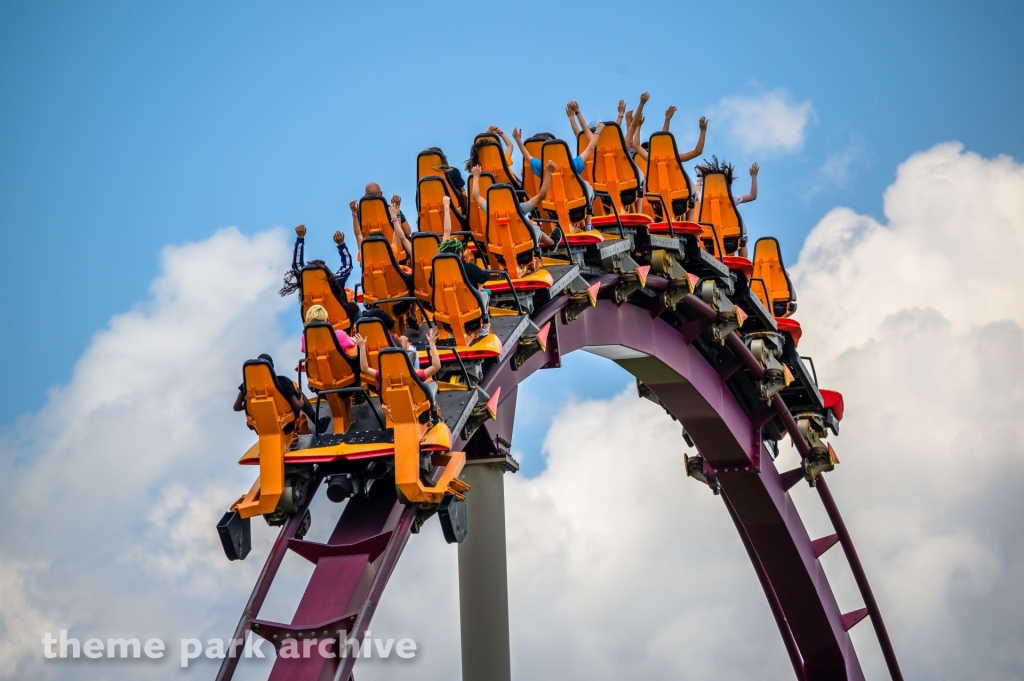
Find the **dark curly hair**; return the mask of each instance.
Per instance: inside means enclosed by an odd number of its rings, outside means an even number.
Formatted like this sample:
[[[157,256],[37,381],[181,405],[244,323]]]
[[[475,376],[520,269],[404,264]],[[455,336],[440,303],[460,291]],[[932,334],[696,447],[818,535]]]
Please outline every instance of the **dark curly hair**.
[[[347,301],[347,297],[338,282],[335,275],[326,264],[323,260],[311,260],[306,267],[313,267],[322,270],[325,274],[330,287],[332,291],[339,301]],[[289,270],[284,277],[284,282],[282,287],[279,291],[279,295],[283,297],[290,295],[301,288],[301,278],[300,273],[294,270]]]
[[[698,166],[703,176],[709,173],[720,173],[724,174],[728,184],[731,185],[734,178],[734,165],[723,160],[721,161],[713,154],[711,163],[705,159]]]

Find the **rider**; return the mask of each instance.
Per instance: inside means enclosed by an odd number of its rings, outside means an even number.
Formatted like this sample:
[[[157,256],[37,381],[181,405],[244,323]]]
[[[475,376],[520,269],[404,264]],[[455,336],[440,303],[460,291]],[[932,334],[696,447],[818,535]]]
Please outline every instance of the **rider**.
[[[316,412],[309,401],[290,378],[275,374],[275,379],[278,389],[292,408],[296,416],[301,412],[312,422],[316,421]],[[237,413],[246,409],[246,396],[244,382],[238,386],[238,393],[233,408]],[[264,360],[270,364],[271,372],[275,372],[273,360],[269,354],[259,354],[258,359]],[[295,420],[284,427],[284,432],[289,433],[294,429]],[[331,417],[327,416],[321,421],[326,420],[328,425]]]

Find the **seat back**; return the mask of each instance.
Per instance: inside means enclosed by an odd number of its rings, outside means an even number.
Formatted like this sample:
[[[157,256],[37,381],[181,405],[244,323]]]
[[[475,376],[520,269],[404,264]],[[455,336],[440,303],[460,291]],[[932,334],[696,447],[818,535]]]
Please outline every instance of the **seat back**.
[[[730,186],[723,172],[711,171],[704,174],[703,179],[702,192],[698,222],[714,224],[718,237],[722,245],[723,253],[727,255],[736,252],[739,240],[745,231],[743,221],[734,204]],[[706,241],[714,239],[711,230],[706,230],[702,238]]]
[[[582,179],[573,166],[568,145],[563,140],[551,140],[544,143],[540,157],[543,168],[550,161],[555,161],[556,167],[552,173],[550,189],[541,207],[546,210],[555,212],[564,233],[568,233],[573,225],[585,219],[587,201]],[[546,225],[551,223],[540,223]]]
[[[389,204],[382,195],[368,195],[360,199],[358,209],[358,219],[361,231],[364,238],[377,234],[381,234],[389,245],[394,239],[394,227],[390,217]],[[406,255],[402,249],[396,254],[399,261],[405,260]]]
[[[450,199],[452,231],[465,231],[467,227],[466,218],[460,210],[458,197],[449,194],[447,184],[440,176],[429,176],[418,180],[416,199],[418,230],[422,232],[432,232],[436,234],[443,234],[444,228],[444,211],[443,198],[447,195]]]
[[[445,253],[435,256],[433,266],[433,294],[432,301],[435,323],[455,337],[457,346],[468,346],[472,337],[480,327],[483,320],[486,316],[485,299],[468,281],[462,261],[456,254]]]
[[[486,248],[486,239],[487,215],[476,202],[471,199],[470,203],[468,219],[469,223],[469,228],[477,242]],[[481,173],[480,180],[480,195],[487,198],[489,187],[495,183],[494,176],[489,173]],[[472,188],[475,181],[474,177],[470,175],[467,181],[467,187],[469,190],[469,195],[472,196]]]
[[[796,310],[796,294],[784,265],[779,244],[775,238],[765,237],[755,243],[751,287],[755,293],[776,318],[787,317]]]
[[[356,383],[359,371],[358,358],[352,358],[341,349],[333,327],[324,322],[312,322],[304,328],[306,355],[306,370],[309,387],[314,391],[329,390],[350,387]]]
[[[584,171],[581,178],[593,185],[594,180],[594,161],[595,155],[591,154],[585,162]],[[590,143],[584,131],[580,131],[577,136],[577,155],[581,155]]]
[[[264,359],[247,360],[243,365],[243,385],[247,422],[258,435],[279,435],[289,423],[294,422],[296,416],[289,402],[279,390],[272,365]]]
[[[328,319],[335,329],[346,330],[352,325],[345,307],[331,289],[326,273],[321,268],[306,265],[300,273],[302,298],[301,303],[301,311],[303,321],[308,308],[314,305],[321,305],[327,310]]]
[[[650,194],[660,195],[668,205],[667,215],[663,214],[664,220],[681,221],[685,220],[689,199],[693,192],[692,183],[680,161],[674,137],[670,132],[656,132],[650,137],[646,178],[646,192],[649,202],[658,200]]]
[[[361,250],[363,301],[365,305],[374,305],[378,300],[410,296],[410,278],[400,268],[390,245],[383,235],[377,234],[363,240]],[[406,309],[408,304],[394,303],[386,303],[381,306],[395,317],[399,316],[394,309],[396,305]]]
[[[434,176],[440,177],[453,201],[457,208],[461,211],[464,205],[465,197],[464,193],[458,190],[451,185],[445,172],[448,166],[440,154],[429,149],[419,153],[417,159],[417,183],[425,177]]]
[[[541,179],[532,172],[530,165],[524,156],[521,172],[522,183],[523,189],[529,198],[533,198],[539,191]],[[534,136],[525,140],[524,145],[532,158],[541,159],[543,145],[549,138]]]
[[[431,277],[434,256],[437,255],[440,242],[438,235],[432,232],[420,232],[412,235],[411,241],[412,245],[411,261],[412,265],[412,279],[413,295],[419,300],[429,307],[431,303]]]
[[[521,189],[521,184],[509,167],[505,156],[499,143],[485,138],[477,148],[477,158],[482,170],[489,173],[495,178],[495,182],[509,184],[515,189]]]
[[[488,188],[487,196],[488,212],[487,218],[486,245],[488,254],[497,266],[506,269],[513,278],[518,277],[518,266],[525,265],[532,261],[538,245],[526,223],[526,219],[520,211],[519,203],[512,186],[505,184],[495,184]]]
[[[377,366],[378,353],[383,349],[397,347],[390,333],[380,319],[371,317],[363,317],[356,322],[356,332],[366,339],[367,365],[371,367]]]
[[[596,191],[607,192],[611,197],[619,213],[623,213],[636,202],[640,185],[638,171],[629,156],[621,128],[615,124],[607,124],[601,131],[594,154],[594,177],[593,186]]]
[[[378,376],[379,392],[382,403],[388,407],[389,414],[388,419],[392,426],[396,423],[427,423],[432,406],[432,397],[424,382],[417,377],[410,362],[409,355],[401,348],[387,348],[380,351],[378,358]]]

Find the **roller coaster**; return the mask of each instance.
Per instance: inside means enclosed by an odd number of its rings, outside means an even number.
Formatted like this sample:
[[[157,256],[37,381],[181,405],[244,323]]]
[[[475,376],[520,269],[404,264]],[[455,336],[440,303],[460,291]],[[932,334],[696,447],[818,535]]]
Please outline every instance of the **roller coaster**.
[[[315,399],[315,419],[307,419],[286,399],[272,365],[263,359],[244,363],[242,391],[247,421],[259,439],[238,462],[260,472],[254,486],[226,511],[217,527],[228,559],[244,559],[251,549],[251,518],[261,515],[280,530],[237,627],[234,641],[255,634],[279,649],[291,638],[305,643],[307,656],[276,656],[269,678],[273,681],[351,680],[356,657],[336,655],[346,640],[361,641],[407,542],[435,514],[449,543],[458,543],[463,677],[468,681],[510,679],[502,475],[519,467],[510,454],[518,385],[537,371],[559,368],[563,354],[582,349],[610,359],[635,376],[638,395],[655,403],[682,426],[681,438],[698,453],[685,459],[686,476],[723,501],[760,582],[798,680],[863,679],[849,630],[868,617],[892,679],[903,679],[875,598],[825,478],[840,461],[827,437],[838,432],[844,406],[840,393],[819,388],[813,365],[799,354],[802,326],[793,318],[797,298],[775,238],[761,238],[746,259],[746,227],[731,193],[731,169],[707,168],[697,193],[668,131],[651,135],[645,159],[632,157],[619,124],[598,125],[596,146],[584,164],[565,142],[545,133],[526,139],[525,146],[545,171],[542,176],[525,160],[518,175],[497,135],[482,134],[473,143],[478,166],[465,190],[454,181],[441,150],[431,148],[417,156],[417,232],[396,239],[400,223],[382,195],[366,195],[357,204],[362,282],[339,295],[322,268],[307,266],[300,271],[302,319],[314,304],[326,308],[328,319],[305,324],[302,370]],[[316,565],[290,623],[260,620],[260,609],[289,550]],[[818,559],[837,543],[844,551],[865,607],[842,613]],[[816,488],[835,533],[811,539],[787,491],[802,482]],[[321,486],[344,509],[326,544],[307,541],[310,502]],[[788,437],[801,455],[801,466],[782,472],[775,465],[780,442]],[[339,343],[337,330],[358,334],[372,375]],[[431,361],[427,332],[435,328],[441,370],[425,382],[420,367]],[[393,334],[381,317],[354,316],[352,303],[387,311],[398,327]],[[227,656],[217,681],[232,679],[239,657]],[[467,276],[468,263],[486,271],[487,282],[476,287]],[[581,131],[576,153],[589,143]]]

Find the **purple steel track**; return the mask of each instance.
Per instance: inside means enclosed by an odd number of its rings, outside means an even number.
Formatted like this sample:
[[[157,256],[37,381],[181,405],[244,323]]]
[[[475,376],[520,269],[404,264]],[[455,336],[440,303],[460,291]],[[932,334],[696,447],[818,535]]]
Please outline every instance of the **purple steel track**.
[[[689,343],[716,313],[691,295],[683,303],[698,319],[696,329],[675,328],[641,307],[601,300],[568,326],[556,318],[569,301],[563,295],[532,315],[537,326],[553,322],[547,350],[528,359],[516,372],[510,366],[511,353],[485,376],[482,387],[490,393],[501,387],[498,422],[487,424],[490,433],[499,430],[510,436],[518,385],[539,369],[558,365],[560,356],[584,347],[621,346],[632,351],[633,358],[616,361],[646,383],[670,413],[682,423],[719,480],[728,512],[734,521],[777,622],[798,680],[864,679],[846,625],[808,535],[787,492],[792,480],[781,475],[763,449],[759,424],[744,412],[726,385],[724,377],[744,367],[758,379],[764,372],[734,333],[727,342],[740,361],[721,374]],[[282,531],[238,627],[236,639],[251,629],[278,647],[288,638],[346,637],[361,640],[410,533],[415,509],[399,504],[392,486],[378,482],[368,496],[351,499],[326,546],[286,539],[294,534],[294,522]],[[316,561],[316,567],[291,624],[285,625],[256,620],[270,582],[288,547]],[[884,625],[846,528],[821,477],[817,486],[857,579],[893,679],[902,679]],[[294,660],[277,657],[270,681],[348,681],[355,659],[320,658],[314,646],[311,658]],[[777,394],[770,408],[781,416],[800,453],[808,451],[784,402]],[[233,675],[235,661],[226,657],[217,680],[226,681]],[[661,288],[664,282],[650,276],[648,287]],[[619,277],[605,276],[601,286],[614,285]],[[452,448],[460,449],[467,443],[456,439]]]

